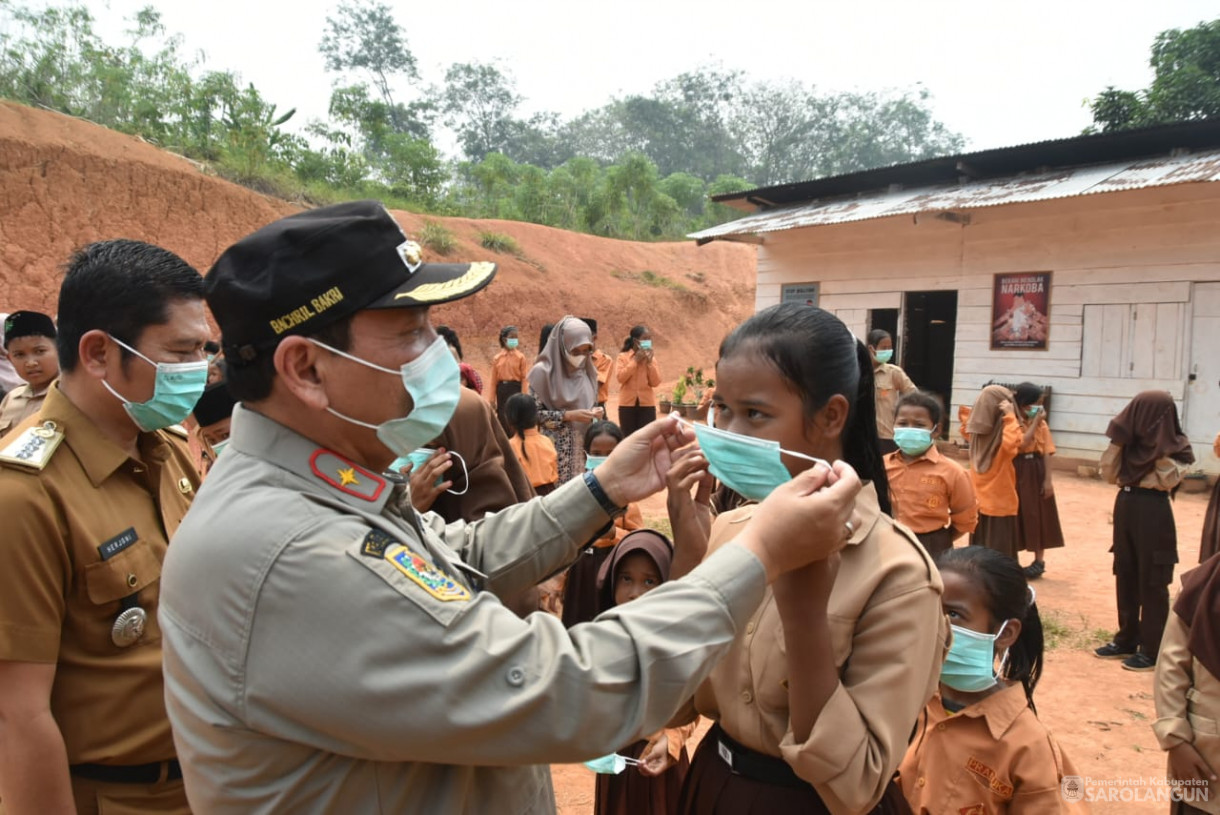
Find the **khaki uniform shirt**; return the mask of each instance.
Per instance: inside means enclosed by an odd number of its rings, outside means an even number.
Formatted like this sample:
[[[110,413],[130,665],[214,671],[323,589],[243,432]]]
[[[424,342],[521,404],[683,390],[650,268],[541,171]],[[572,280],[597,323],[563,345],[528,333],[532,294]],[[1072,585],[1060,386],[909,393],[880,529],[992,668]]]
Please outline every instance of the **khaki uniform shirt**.
[[[833,814],[866,812],[878,802],[901,759],[920,711],[935,691],[949,640],[949,626],[941,607],[942,578],[915,537],[881,514],[874,488],[867,484],[857,497],[856,509],[863,519],[841,554],[841,563],[828,604],[832,643],[841,683],[825,705],[805,744],[795,744],[789,725],[788,670],[780,615],[770,592],[695,697],[696,711],[719,721],[726,733],[745,747],[786,760],[800,777],[812,784]],[[760,506],[749,505],[718,516],[712,529],[708,552],[715,553]]]
[[[1171,613],[1164,632],[1155,673],[1154,696],[1158,718],[1153,728],[1161,748],[1166,750],[1182,742],[1191,742],[1212,769],[1220,773],[1220,679],[1212,675],[1198,660],[1194,659],[1188,645],[1190,628],[1176,613]],[[1213,781],[1207,788],[1194,787],[1185,795],[1194,795],[1186,802],[1205,812],[1220,815],[1220,785]],[[1201,793],[1194,790],[1207,789],[1206,801]]]
[[[900,396],[916,391],[917,387],[902,368],[887,362],[874,367],[875,404],[877,417],[877,428],[879,439],[893,439],[896,406]]]
[[[27,418],[35,414],[41,407],[49,387],[36,394],[28,384],[23,384],[5,394],[0,404],[0,437],[7,435],[10,431]]]
[[[69,763],[143,764],[175,757],[165,705],[161,669],[161,634],[156,617],[160,593],[161,566],[169,540],[184,516],[199,482],[182,439],[163,431],[140,434],[141,461],[132,460],[55,387],[51,388],[41,411],[16,430],[51,421],[65,437],[41,470],[0,462],[0,515],[6,526],[0,538],[0,660],[57,664],[50,707],[64,738]],[[110,634],[124,598],[138,591],[138,603],[148,614],[143,638],[128,647],[115,646]],[[102,545],[111,556],[102,559]]]
[[[472,523],[444,524],[435,513],[398,515],[389,483],[267,418],[238,406],[229,447],[212,470],[165,563],[165,602],[161,609],[168,708],[193,809],[210,813],[310,812],[359,813],[554,813],[548,763],[581,761],[608,753],[660,729],[702,680],[762,599],[766,576],[756,557],[733,545],[685,577],[568,631],[553,615],[535,614],[523,620],[500,604],[570,562],[608,519],[579,478],[549,494]]]
[[[1060,790],[1063,777],[1079,774],[1050,733],[1028,706],[1023,686],[1018,682],[954,714],[946,711],[938,694],[928,703],[921,717],[919,732],[907,752],[899,771],[903,792],[915,815],[945,815],[950,812],[972,815],[1037,815],[1088,811],[1087,802],[1068,802]]]
[[[934,444],[922,455],[908,463],[899,450],[884,456],[887,477],[897,519],[917,534],[929,533],[951,526],[955,537],[973,532],[978,522],[978,501],[969,475],[957,462],[943,456]]]
[[[1137,486],[1144,489],[1153,489],[1169,492],[1179,485],[1183,477],[1192,465],[1183,463],[1168,457],[1162,457],[1137,485],[1118,485],[1122,486]],[[1117,484],[1121,467],[1122,446],[1111,442],[1100,458],[1100,473],[1103,479],[1112,484]]]

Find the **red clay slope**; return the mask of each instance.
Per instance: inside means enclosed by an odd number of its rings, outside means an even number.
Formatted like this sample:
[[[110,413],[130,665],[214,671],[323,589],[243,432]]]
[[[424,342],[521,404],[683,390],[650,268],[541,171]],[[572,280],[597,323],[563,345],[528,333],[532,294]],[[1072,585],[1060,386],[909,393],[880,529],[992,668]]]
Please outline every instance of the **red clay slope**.
[[[204,272],[229,243],[298,207],[202,173],[193,163],[136,139],[74,118],[0,101],[0,312],[26,308],[54,312],[61,266],[75,248],[95,240],[124,237],[152,242],[171,249]],[[755,260],[752,248],[719,243],[699,248],[690,243],[640,243],[607,239],[525,223],[422,216],[396,212],[408,234],[416,235],[426,219],[441,222],[453,232],[457,244],[446,260],[492,259],[500,264],[499,276],[489,289],[463,302],[435,309],[434,322],[447,322],[460,333],[468,361],[486,373],[502,323],[521,325],[522,348],[533,354],[540,325],[570,313],[599,319],[601,348],[614,352],[633,323],[645,322],[653,329],[658,359],[668,382],[688,366],[712,364],[720,338],[753,310]],[[480,231],[508,234],[520,245],[520,256],[493,253],[479,246]],[[442,259],[425,250],[425,258]]]

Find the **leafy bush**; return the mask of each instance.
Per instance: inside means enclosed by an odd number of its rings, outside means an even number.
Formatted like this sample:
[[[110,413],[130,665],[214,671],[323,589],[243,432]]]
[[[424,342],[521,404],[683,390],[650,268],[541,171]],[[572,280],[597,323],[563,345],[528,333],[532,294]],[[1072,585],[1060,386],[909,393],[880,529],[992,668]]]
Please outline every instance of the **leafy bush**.
[[[456,246],[456,240],[451,230],[438,222],[432,221],[425,221],[420,233],[420,242],[424,246],[443,256],[449,255]]]

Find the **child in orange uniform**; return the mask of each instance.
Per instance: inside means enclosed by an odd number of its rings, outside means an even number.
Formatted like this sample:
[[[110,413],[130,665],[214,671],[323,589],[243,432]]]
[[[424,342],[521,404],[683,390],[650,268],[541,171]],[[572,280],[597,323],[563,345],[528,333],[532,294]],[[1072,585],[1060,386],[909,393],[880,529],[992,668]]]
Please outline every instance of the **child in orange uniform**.
[[[939,402],[927,393],[918,391],[902,396],[897,405],[894,427],[894,439],[899,449],[884,458],[896,519],[912,530],[933,557],[952,547],[955,539],[974,531],[978,520],[978,504],[970,478],[960,465],[940,454],[933,440],[941,424],[941,407]]]
[[[1025,568],[1026,578],[1037,579],[1045,572],[1044,549],[1063,547],[1064,540],[1054,493],[1049,457],[1055,453],[1055,446],[1046,420],[1045,398],[1041,388],[1027,381],[1018,385],[1014,392],[1018,418],[1023,432],[1023,438],[1015,464],[1019,501],[1018,522],[1021,549],[1033,552],[1035,561]]]
[[[898,770],[904,795],[916,815],[942,815],[946,813],[1028,813],[1032,815],[1078,811],[1060,789],[1064,776],[1077,774],[1055,740],[1037,717],[1032,697],[1042,669],[1043,631],[1033,594],[1016,560],[978,546],[946,551],[937,561],[944,584],[943,608],[954,630],[953,642],[942,669],[939,691],[925,707],[915,736]]]
[[[620,774],[601,774],[597,775],[594,815],[669,815],[675,812],[681,787],[690,765],[685,745],[696,725],[692,723],[681,727],[664,729],[619,751],[624,756],[639,760],[639,764],[628,768]],[[669,579],[673,548],[668,539],[659,532],[641,529],[628,534],[614,547],[611,555],[600,567],[597,580],[599,610],[603,612],[637,598]]]
[[[525,471],[537,495],[545,495],[554,490],[558,479],[557,453],[552,441],[537,430],[537,402],[527,394],[518,393],[510,397],[505,403],[505,416],[509,424],[511,435],[510,444]]]
[[[971,544],[994,549],[1016,559],[1019,546],[1019,528],[1017,519],[1019,503],[1016,485],[1016,473],[1013,464],[1022,439],[1022,431],[1016,418],[1012,392],[1000,385],[989,385],[983,389],[970,413],[967,429],[969,435],[972,481],[979,504],[979,519],[977,527],[971,538]]]
[[[529,365],[524,354],[518,349],[519,341],[517,326],[508,325],[501,328],[499,336],[500,351],[493,358],[488,391],[507,433],[508,427],[505,416],[506,403],[512,395],[524,392],[523,384],[529,372]]]

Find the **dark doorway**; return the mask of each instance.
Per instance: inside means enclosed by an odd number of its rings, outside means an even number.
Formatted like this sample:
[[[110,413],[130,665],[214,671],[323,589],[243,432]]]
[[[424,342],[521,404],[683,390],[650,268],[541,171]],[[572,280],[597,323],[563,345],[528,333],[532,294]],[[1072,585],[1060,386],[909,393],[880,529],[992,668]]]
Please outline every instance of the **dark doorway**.
[[[891,336],[894,347],[893,363],[901,366],[900,343],[901,336],[898,331],[898,325],[899,309],[871,309],[869,313],[869,320],[868,331],[879,329],[886,331]]]
[[[952,387],[954,364],[957,302],[958,293],[954,291],[906,292],[904,307],[904,336],[906,351],[901,364],[905,371],[920,388],[938,396],[944,406],[945,416],[944,429],[948,426],[948,412],[952,404]]]

